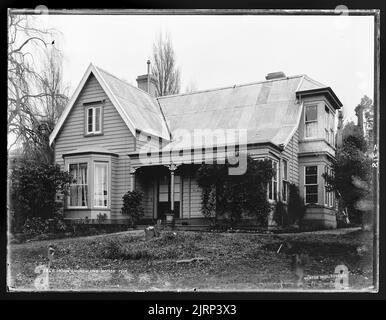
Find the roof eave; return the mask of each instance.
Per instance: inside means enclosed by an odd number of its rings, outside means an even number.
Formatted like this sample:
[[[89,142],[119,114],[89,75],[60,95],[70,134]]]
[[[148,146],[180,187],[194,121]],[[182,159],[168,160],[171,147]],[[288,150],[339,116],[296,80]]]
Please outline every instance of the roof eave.
[[[302,97],[313,96],[322,94],[326,96],[329,101],[333,106],[336,109],[340,109],[343,105],[342,103],[331,88],[330,87],[327,87],[323,88],[311,89],[309,90],[297,91],[296,94],[297,97]]]

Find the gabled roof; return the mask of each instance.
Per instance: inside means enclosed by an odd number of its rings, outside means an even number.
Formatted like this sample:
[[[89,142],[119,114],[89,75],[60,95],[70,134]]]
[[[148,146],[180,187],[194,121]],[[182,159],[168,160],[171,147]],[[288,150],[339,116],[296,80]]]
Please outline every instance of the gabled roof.
[[[162,112],[157,102],[157,100],[144,91],[114,76],[91,63],[87,69],[83,77],[66,107],[58,121],[58,122],[50,136],[50,145],[54,141],[61,128],[75,103],[90,74],[94,75],[131,132],[135,137],[136,129],[170,141],[170,135],[163,117]]]
[[[178,130],[187,130],[193,133],[194,129],[247,129],[248,143],[272,143],[276,145],[286,145],[298,127],[301,115],[302,105],[297,101],[296,92],[327,87],[322,84],[311,79],[305,75],[288,77],[241,85],[177,95],[160,97],[158,99],[172,134]],[[180,142],[175,141],[165,146],[165,150],[170,149],[178,143],[179,148],[184,147]],[[185,147],[200,147],[200,142],[192,141],[192,144]]]

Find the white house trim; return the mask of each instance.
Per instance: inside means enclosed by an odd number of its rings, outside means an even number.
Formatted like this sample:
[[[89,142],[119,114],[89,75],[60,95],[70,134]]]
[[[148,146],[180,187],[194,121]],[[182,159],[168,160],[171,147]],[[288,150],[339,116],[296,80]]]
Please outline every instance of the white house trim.
[[[299,127],[302,114],[304,106],[303,104],[305,103],[301,102],[300,108],[300,112],[299,112],[296,126],[295,126],[290,134],[287,138],[284,144],[284,148],[286,147],[292,138],[296,131]]]
[[[94,65],[91,62],[86,71],[76,89],[70,100],[59,119],[54,129],[49,138],[49,144],[52,144],[64,123],[76,101],[79,95],[91,73],[93,73],[99,83],[102,87],[108,97],[133,135],[135,136],[135,125],[117,100],[109,87]]]

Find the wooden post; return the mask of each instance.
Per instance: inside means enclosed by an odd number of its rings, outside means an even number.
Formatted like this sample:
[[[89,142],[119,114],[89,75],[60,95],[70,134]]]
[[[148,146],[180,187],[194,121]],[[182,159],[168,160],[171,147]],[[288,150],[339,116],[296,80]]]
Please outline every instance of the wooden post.
[[[174,169],[171,169],[171,213],[174,213]]]
[[[131,168],[130,171],[130,191],[134,191],[135,189],[135,176],[136,168]]]
[[[170,195],[171,207],[171,213],[174,214],[174,178],[175,170],[177,169],[177,165],[173,164],[172,164],[168,166],[168,167],[170,171],[171,177]]]

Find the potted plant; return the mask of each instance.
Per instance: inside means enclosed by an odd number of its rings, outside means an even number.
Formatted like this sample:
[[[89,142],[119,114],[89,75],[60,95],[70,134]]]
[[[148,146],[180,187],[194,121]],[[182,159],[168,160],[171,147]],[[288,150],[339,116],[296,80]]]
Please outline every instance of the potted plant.
[[[170,212],[167,212],[166,215],[166,220],[167,224],[173,224],[174,222],[174,214],[171,210]]]

